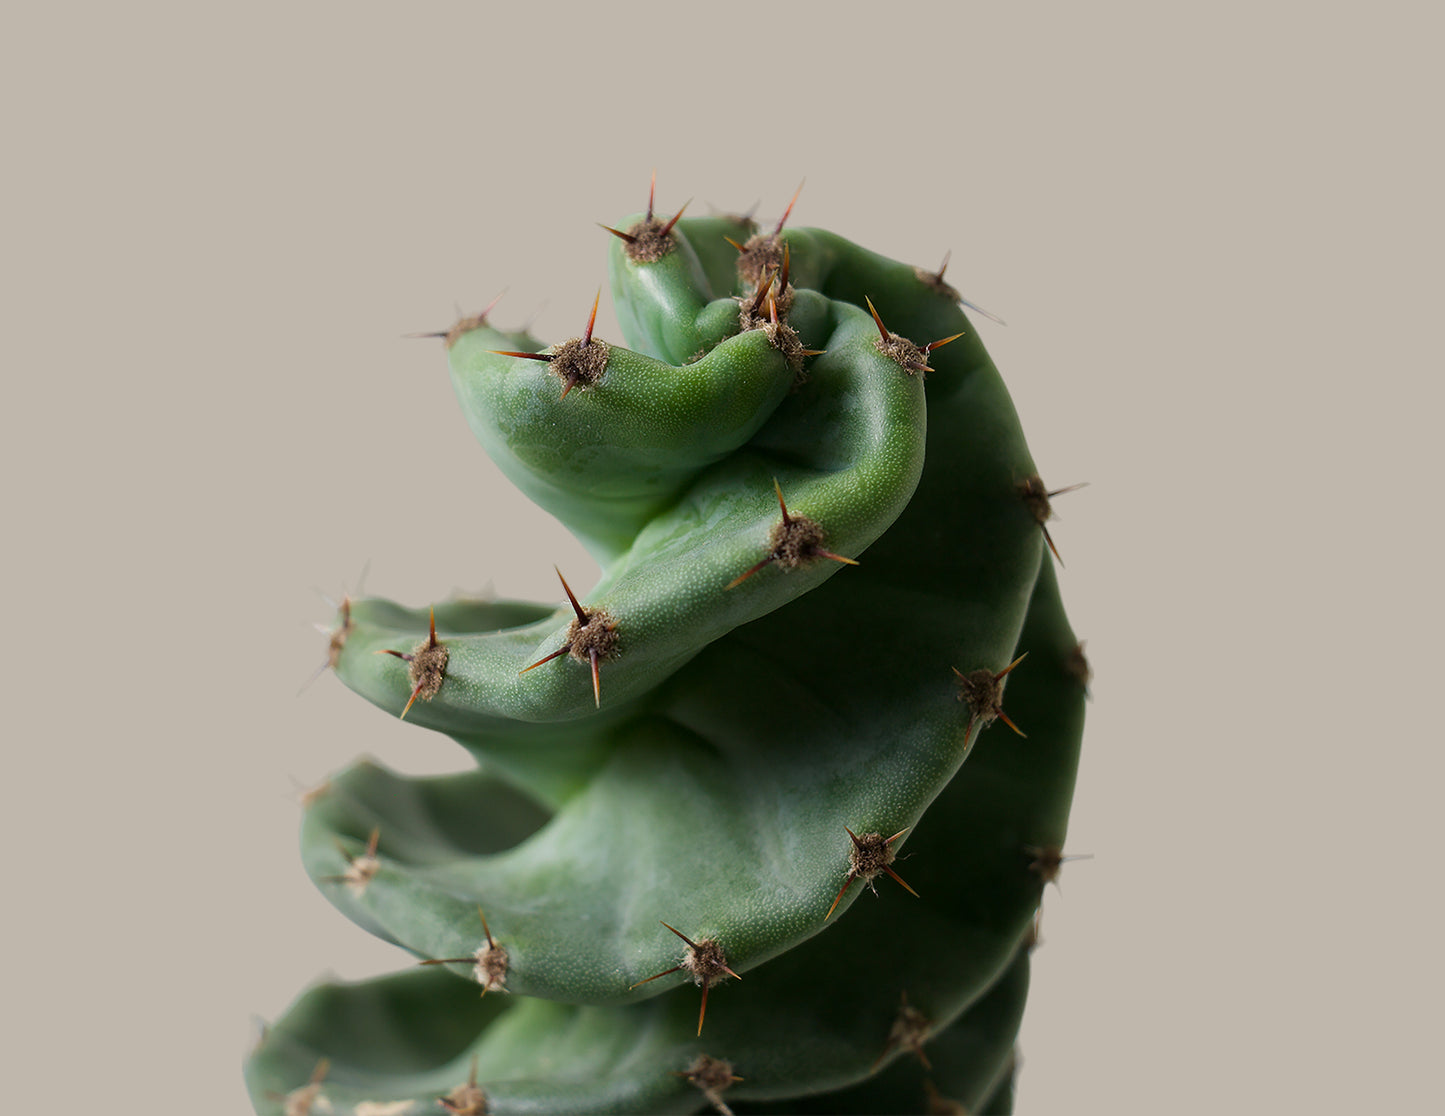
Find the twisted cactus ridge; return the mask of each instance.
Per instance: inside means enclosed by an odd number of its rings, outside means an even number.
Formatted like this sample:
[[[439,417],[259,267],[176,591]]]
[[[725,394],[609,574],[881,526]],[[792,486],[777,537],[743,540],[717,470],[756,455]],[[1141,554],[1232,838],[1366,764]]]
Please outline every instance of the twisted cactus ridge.
[[[1042,888],[1059,870],[1079,751],[1089,670],[1059,602],[1048,499],[1002,382],[944,274],[897,263],[822,230],[732,216],[661,216],[648,211],[611,230],[610,285],[627,347],[595,337],[597,303],[579,336],[555,345],[493,326],[486,311],[440,333],[466,421],[503,473],[586,544],[603,575],[583,598],[561,577],[561,603],[452,599],[418,610],[373,597],[342,602],[326,660],[345,685],[406,722],[448,734],[477,760],[465,773],[413,779],[363,759],[308,798],[301,835],[305,868],[340,911],[420,962],[392,977],[314,986],[265,1032],[245,1069],[260,1114],[1007,1111]]]

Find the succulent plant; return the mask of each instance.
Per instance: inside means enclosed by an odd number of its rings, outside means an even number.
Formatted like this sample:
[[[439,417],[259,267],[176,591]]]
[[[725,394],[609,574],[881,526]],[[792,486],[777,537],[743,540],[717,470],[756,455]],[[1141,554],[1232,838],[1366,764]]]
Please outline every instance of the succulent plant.
[[[380,1114],[749,1111],[1007,1111],[1041,889],[1058,869],[1078,757],[1089,668],[1062,612],[1046,526],[1051,510],[1006,390],[944,274],[893,262],[823,230],[759,226],[745,216],[660,217],[649,211],[612,230],[610,282],[627,349],[585,332],[554,347],[468,316],[443,334],[454,385],[471,428],[503,473],[586,544],[603,575],[582,597],[563,581],[559,603],[454,599],[416,610],[376,598],[343,601],[328,658],[341,681],[386,711],[456,739],[477,761],[466,773],[413,779],[362,760],[309,797],[301,835],[305,867],[343,914],[420,960],[396,976],[314,986],[265,1032],[245,1071],[258,1112]]]

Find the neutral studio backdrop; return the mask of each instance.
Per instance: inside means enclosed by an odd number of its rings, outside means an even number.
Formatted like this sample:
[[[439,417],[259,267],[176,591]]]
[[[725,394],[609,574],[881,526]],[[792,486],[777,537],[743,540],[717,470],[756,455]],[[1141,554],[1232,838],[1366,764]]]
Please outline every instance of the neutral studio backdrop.
[[[1068,847],[1095,858],[1071,865],[1049,908],[1023,1035],[1019,1112],[1419,1111],[1438,1044],[1440,717],[1424,705],[1439,683],[1439,453],[1428,448],[1440,411],[1440,19],[1423,4],[1103,2],[1091,4],[462,5],[17,5],[0,36],[5,145],[3,262],[5,694],[3,834],[8,1045],[6,1111],[70,1111],[76,1097],[102,1098],[107,1112],[247,1112],[238,1068],[256,1028],[322,972],[362,978],[409,961],[337,915],[302,875],[296,848],[299,791],[366,752],[409,772],[453,770],[467,761],[449,741],[397,723],[325,677],[296,695],[324,655],[325,596],[363,588],[418,605],[460,589],[553,600],[555,562],[582,588],[597,574],[579,546],[503,482],[464,428],[438,343],[403,339],[508,293],[493,317],[557,340],[576,334],[604,273],[605,223],[641,208],[655,167],[661,209],[686,202],[776,217],[805,177],[794,222],[827,227],[894,258],[931,265],[952,249],[951,280],[1010,324],[980,323],[1050,484],[1091,483],[1059,503],[1066,600],[1098,673]],[[600,333],[618,336],[605,296]]]

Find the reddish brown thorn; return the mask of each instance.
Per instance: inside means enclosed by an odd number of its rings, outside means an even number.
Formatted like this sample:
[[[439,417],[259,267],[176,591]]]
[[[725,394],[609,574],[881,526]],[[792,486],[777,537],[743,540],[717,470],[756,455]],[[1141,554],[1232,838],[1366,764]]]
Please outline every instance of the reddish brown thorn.
[[[656,169],[653,168],[650,178],[649,197],[646,219],[650,224],[653,217],[654,209],[656,174]]]
[[[790,245],[785,242],[783,249],[783,256],[779,286],[779,292],[785,292],[789,282],[790,262]]]
[[[660,920],[662,925],[681,939],[690,947],[696,948],[697,944],[687,936],[670,925]]]
[[[903,887],[907,891],[915,897],[921,898],[916,891],[899,876],[891,867],[885,866],[883,871]]]
[[[1056,560],[1057,560],[1062,568],[1065,565],[1046,525],[1040,525],[1046,544]]]
[[[555,354],[541,353],[532,353],[512,351],[489,350],[492,354],[549,362],[555,360]]]
[[[845,880],[835,897],[825,917],[825,921],[830,918],[847,889],[857,877],[850,872],[845,878]]]
[[[769,316],[771,324],[775,326],[778,324],[778,318],[776,300],[770,292],[768,296]]]
[[[567,645],[526,667],[519,671],[519,674],[528,672],[533,669],[565,654],[570,650],[570,645]]]
[[[558,567],[554,566],[566,594],[580,624],[588,624],[589,616],[582,607],[566,582]]]
[[[594,647],[589,649],[589,653],[594,689],[595,704],[596,708],[600,709],[600,686],[599,657],[597,649]]]
[[[630,234],[599,222],[599,227],[601,227],[615,236],[629,243],[636,243],[638,238]]]
[[[745,252],[745,247],[732,238],[724,236],[723,239],[732,246],[740,253]]]
[[[671,231],[683,214],[683,213],[690,204],[692,199],[689,199],[667,223],[663,225],[659,233],[659,237],[666,237]]]
[[[600,298],[601,288],[599,287],[582,339],[582,343],[584,346],[590,343],[600,302]]]
[[[856,560],[819,548],[815,548],[813,552],[815,556],[831,560],[843,564],[858,566],[860,563]]]
[[[702,989],[701,1003],[697,1033],[697,1037],[700,1037],[703,1026],[708,996],[710,985],[705,984]]]
[[[1027,734],[1022,731],[1011,719],[1004,710],[999,709],[996,714],[998,719],[1004,723],[1018,735],[1022,738],[1027,738]]]
[[[951,249],[946,251],[942,262],[936,274],[936,278],[940,284],[943,282],[945,271],[951,259]]]
[[[773,235],[776,236],[781,232],[800,194],[806,179],[800,183],[787,208],[775,227]]]
[[[666,970],[629,986],[629,991],[652,981],[681,970],[684,966],[680,964],[668,970]]]
[[[780,509],[784,524],[791,524],[792,521],[787,510],[778,480],[773,477],[776,496]]]
[[[751,316],[756,316],[760,312],[762,305],[770,290],[773,279],[773,273],[767,273],[760,278],[758,283],[755,297],[749,311]]]
[[[746,571],[725,586],[725,590],[730,590],[742,583],[774,561],[775,560],[770,556],[756,563]]]
[[[883,342],[887,343],[889,339],[890,335],[879,314],[869,298],[865,294],[865,301],[872,316],[878,328]]]
[[[1014,660],[1006,667],[995,675],[995,681],[999,681],[1010,673],[1026,658],[1028,653],[1024,652]]]
[[[951,342],[964,335],[966,331],[962,331],[943,339],[931,342],[924,346],[924,352],[928,353]]]

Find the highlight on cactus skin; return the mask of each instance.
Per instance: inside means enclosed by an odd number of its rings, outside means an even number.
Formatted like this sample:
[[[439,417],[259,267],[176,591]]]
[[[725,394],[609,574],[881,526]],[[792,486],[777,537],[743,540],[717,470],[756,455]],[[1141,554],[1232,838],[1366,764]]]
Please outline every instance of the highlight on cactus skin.
[[[1049,499],[1010,400],[957,291],[937,272],[893,261],[828,232],[779,221],[655,211],[651,192],[645,212],[608,229],[609,280],[623,339],[598,337],[596,301],[579,336],[554,344],[491,324],[492,306],[437,333],[466,422],[504,475],[581,539],[603,570],[595,587],[548,602],[454,599],[412,608],[371,596],[343,599],[325,661],[345,685],[406,724],[449,734],[476,762],[461,774],[412,778],[362,759],[304,799],[302,861],[325,896],[356,924],[409,952],[414,962],[378,980],[318,982],[269,1027],[244,1067],[251,1098],[265,1114],[1008,1111],[1042,892],[1061,866],[1091,672],[1061,607]]]

